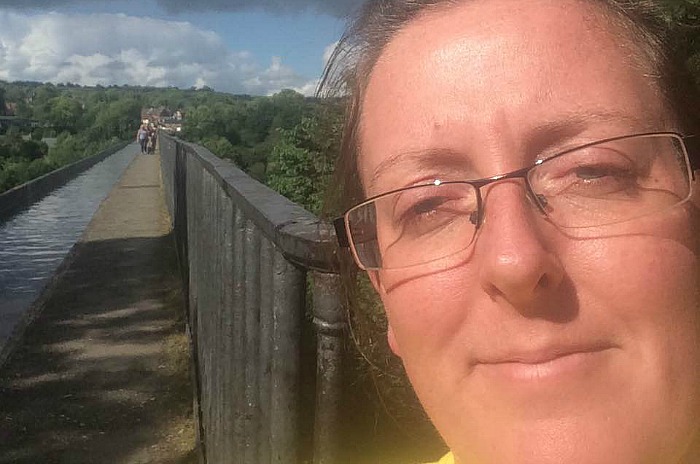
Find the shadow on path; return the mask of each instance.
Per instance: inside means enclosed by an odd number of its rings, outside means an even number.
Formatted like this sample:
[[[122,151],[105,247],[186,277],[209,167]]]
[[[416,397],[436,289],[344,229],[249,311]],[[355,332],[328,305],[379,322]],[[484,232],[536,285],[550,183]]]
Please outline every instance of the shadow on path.
[[[76,245],[74,261],[57,281],[39,317],[27,331],[21,344],[0,373],[0,463],[196,463],[191,405],[192,393],[189,378],[187,339],[184,333],[184,310],[171,235],[150,238],[131,238],[84,242]]]

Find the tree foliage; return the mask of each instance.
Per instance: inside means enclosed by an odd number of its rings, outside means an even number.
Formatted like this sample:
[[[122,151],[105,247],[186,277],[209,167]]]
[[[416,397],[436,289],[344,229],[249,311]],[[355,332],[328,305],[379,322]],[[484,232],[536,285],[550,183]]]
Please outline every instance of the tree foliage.
[[[67,95],[60,95],[49,100],[46,107],[46,122],[50,125],[58,132],[63,132],[65,131],[74,133],[82,129],[80,122],[83,114],[83,107],[81,103],[74,98]]]
[[[109,86],[83,87],[72,84],[45,84],[33,82],[20,82],[8,83],[0,81],[0,93],[6,101],[12,103],[17,118],[32,121],[30,126],[15,125],[11,128],[24,138],[39,142],[45,137],[55,138],[55,142],[40,158],[44,170],[57,167],[89,155],[117,139],[126,140],[132,139],[140,123],[142,108],[166,107],[172,110],[180,110],[185,113],[184,130],[179,135],[185,139],[205,146],[219,156],[229,159],[261,181],[265,180],[269,157],[283,130],[291,130],[301,122],[302,118],[313,114],[317,102],[291,90],[285,90],[269,97],[256,97],[226,94],[207,89],[150,88],[127,86]],[[27,176],[16,174],[25,170],[35,172],[38,168],[28,166],[31,161],[27,156],[17,157],[4,148],[0,168],[13,174],[6,173],[0,191],[10,187]],[[7,128],[0,130],[0,143],[5,135],[1,132]]]
[[[6,93],[4,88],[0,87],[0,116],[4,116],[5,112],[5,93]]]
[[[318,107],[314,115],[304,118],[292,129],[278,128],[279,138],[273,148],[266,175],[268,185],[293,201],[299,203],[316,214],[320,214],[324,196],[333,171],[334,160],[338,150],[341,128],[341,110],[339,106],[327,102],[326,105]]]
[[[687,59],[689,68],[695,77],[699,86],[700,84],[700,0],[663,0],[662,3],[665,7],[668,19],[673,28],[677,41],[678,53]]]
[[[301,122],[301,118],[312,113],[313,102],[293,90],[284,90],[270,97],[224,96],[211,92],[196,99],[193,106],[186,108],[187,114],[183,137],[190,141],[203,144],[220,157],[229,158],[244,170],[251,172],[251,168],[256,165],[255,172],[258,179],[263,179],[268,157],[279,136],[277,129],[291,129]],[[228,145],[219,139],[228,140]]]
[[[136,100],[124,98],[119,93],[111,99],[94,98],[101,92],[77,86],[56,86],[52,84],[22,83],[0,83],[0,89],[8,103],[12,103],[15,110],[14,119],[6,120],[0,131],[0,192],[44,174],[59,167],[95,153],[119,139],[131,138],[140,118],[141,103]],[[45,137],[57,137],[50,148],[43,141]]]
[[[44,162],[49,151],[48,146],[44,143],[31,140],[25,140],[23,136],[17,131],[9,131],[4,137],[0,137],[0,192],[1,192],[50,171],[53,168]]]

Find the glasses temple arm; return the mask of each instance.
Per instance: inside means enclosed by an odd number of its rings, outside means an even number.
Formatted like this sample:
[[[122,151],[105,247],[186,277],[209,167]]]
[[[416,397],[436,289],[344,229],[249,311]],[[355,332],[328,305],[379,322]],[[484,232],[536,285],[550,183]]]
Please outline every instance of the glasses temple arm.
[[[345,225],[344,216],[333,219],[333,225],[335,229],[337,239],[340,247],[347,248],[350,246]]]
[[[688,136],[683,138],[686,148],[688,155],[691,168],[693,172],[696,170],[700,169],[700,136]]]

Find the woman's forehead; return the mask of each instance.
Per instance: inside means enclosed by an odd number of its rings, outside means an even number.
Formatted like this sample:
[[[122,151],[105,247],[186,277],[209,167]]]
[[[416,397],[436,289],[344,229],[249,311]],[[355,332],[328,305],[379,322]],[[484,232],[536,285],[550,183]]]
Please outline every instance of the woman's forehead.
[[[661,100],[651,69],[641,69],[630,44],[626,46],[622,31],[611,31],[597,8],[587,3],[574,0],[491,0],[468,2],[419,17],[407,26],[388,44],[371,73],[363,103],[360,144],[360,170],[365,184],[380,163],[402,151],[414,153],[424,150],[445,150],[459,153],[484,144],[503,145],[528,136],[528,131],[544,127],[560,127],[573,118],[580,127],[589,112],[591,124],[606,125],[609,131],[625,131],[632,120],[657,119]],[[619,126],[609,124],[616,114],[621,116]],[[620,133],[607,133],[600,136],[614,136]]]
[[[423,14],[405,26],[387,45],[370,74],[367,97],[371,97],[373,89],[382,96],[388,90],[398,93],[406,91],[414,92],[418,88],[448,96],[453,102],[470,95],[469,89],[488,89],[485,93],[473,92],[485,98],[474,99],[474,103],[490,105],[499,98],[509,100],[524,93],[520,85],[527,80],[530,93],[540,92],[539,99],[546,99],[553,91],[567,91],[567,82],[597,86],[606,77],[599,74],[582,74],[600,71],[613,72],[619,74],[655,74],[650,63],[643,63],[637,58],[639,54],[628,34],[604,18],[596,2],[577,0],[476,0]]]

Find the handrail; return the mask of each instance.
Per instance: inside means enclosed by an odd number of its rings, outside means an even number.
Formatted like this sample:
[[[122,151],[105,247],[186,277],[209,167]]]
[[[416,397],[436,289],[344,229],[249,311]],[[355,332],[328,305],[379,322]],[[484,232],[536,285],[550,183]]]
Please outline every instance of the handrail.
[[[214,155],[204,147],[178,140],[182,147],[187,147],[189,153],[199,159],[205,169],[216,179],[218,183],[260,230],[265,235],[278,246],[287,259],[303,267],[323,272],[336,273],[337,266],[334,261],[335,233],[331,225],[321,220],[302,207],[249,176],[230,162]]]
[[[332,227],[301,207],[251,178],[227,161],[220,159],[204,148],[162,133],[159,137],[163,182],[188,299],[188,328],[191,337],[195,368],[197,413],[203,460],[212,463],[238,462],[246,464],[292,463],[306,461],[312,456],[315,464],[332,464],[339,460],[339,412],[341,391],[344,314],[340,299],[334,252],[335,237]],[[313,283],[311,317],[307,317],[307,278]],[[313,443],[302,439],[313,434]],[[309,405],[309,388],[314,399]],[[316,350],[307,349],[315,341]]]

